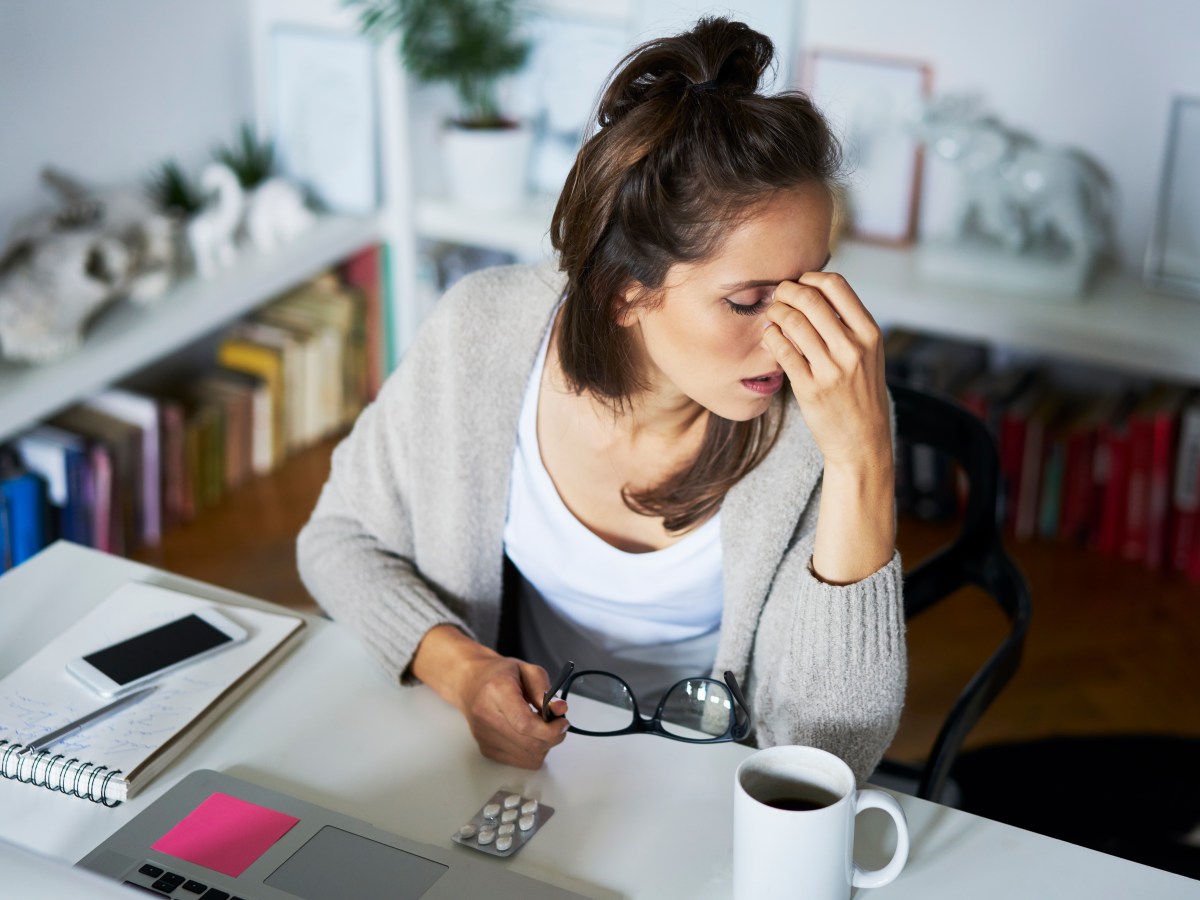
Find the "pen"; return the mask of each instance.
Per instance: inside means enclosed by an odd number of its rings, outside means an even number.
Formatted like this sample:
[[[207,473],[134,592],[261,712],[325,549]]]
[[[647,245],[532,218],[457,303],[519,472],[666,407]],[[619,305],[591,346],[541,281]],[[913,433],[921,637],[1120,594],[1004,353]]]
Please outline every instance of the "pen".
[[[77,732],[97,721],[110,715],[143,698],[157,690],[157,685],[151,685],[123,697],[86,715],[27,744],[20,754],[40,751],[64,738]]]

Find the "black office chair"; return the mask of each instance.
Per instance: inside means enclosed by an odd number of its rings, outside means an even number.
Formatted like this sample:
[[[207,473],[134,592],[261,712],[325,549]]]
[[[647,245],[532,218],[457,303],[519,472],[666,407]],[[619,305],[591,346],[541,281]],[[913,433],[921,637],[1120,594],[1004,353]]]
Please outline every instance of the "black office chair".
[[[928,445],[956,462],[966,474],[968,487],[963,527],[954,541],[904,574],[904,599],[906,618],[910,619],[964,587],[977,586],[994,600],[1010,623],[1008,634],[967,685],[953,705],[923,766],[915,767],[885,759],[872,779],[894,786],[916,783],[915,796],[934,801],[941,800],[956,758],[967,735],[1018,668],[1031,612],[1030,590],[1024,577],[1003,548],[997,518],[997,505],[1000,482],[998,454],[993,436],[979,419],[954,401],[889,379],[896,414],[898,439],[912,445]]]

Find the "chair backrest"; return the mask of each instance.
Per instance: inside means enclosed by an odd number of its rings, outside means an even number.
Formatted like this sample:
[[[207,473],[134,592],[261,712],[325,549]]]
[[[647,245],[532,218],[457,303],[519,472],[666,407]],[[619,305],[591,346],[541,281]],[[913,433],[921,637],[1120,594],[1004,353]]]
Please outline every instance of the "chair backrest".
[[[951,708],[923,768],[916,796],[938,800],[964,739],[1015,672],[1020,661],[1031,611],[1031,594],[1025,578],[1003,548],[997,517],[998,492],[1000,483],[998,454],[994,439],[982,421],[953,400],[889,380],[896,416],[898,438],[912,445],[926,445],[954,460],[966,474],[968,488],[962,529],[950,544],[904,573],[905,617],[910,619],[960,589],[971,585],[984,591],[999,606],[1011,625],[1006,637],[968,683]]]

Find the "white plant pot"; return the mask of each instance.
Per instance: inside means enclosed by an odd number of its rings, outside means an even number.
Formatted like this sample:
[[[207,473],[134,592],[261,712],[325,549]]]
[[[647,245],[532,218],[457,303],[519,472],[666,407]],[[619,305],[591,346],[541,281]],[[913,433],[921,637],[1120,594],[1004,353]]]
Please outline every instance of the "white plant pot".
[[[532,130],[526,125],[509,128],[464,128],[450,123],[443,131],[443,156],[447,186],[451,200],[462,207],[489,212],[505,212],[520,208],[527,194],[528,167],[532,146]]]

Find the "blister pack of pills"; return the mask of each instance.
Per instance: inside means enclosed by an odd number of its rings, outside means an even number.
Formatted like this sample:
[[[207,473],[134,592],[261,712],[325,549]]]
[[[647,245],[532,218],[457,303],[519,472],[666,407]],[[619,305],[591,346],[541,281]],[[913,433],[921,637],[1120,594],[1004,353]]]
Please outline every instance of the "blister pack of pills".
[[[535,834],[554,813],[554,809],[532,798],[507,790],[499,790],[485,803],[475,815],[451,837],[455,842],[489,854],[504,857],[511,855],[532,838]]]

